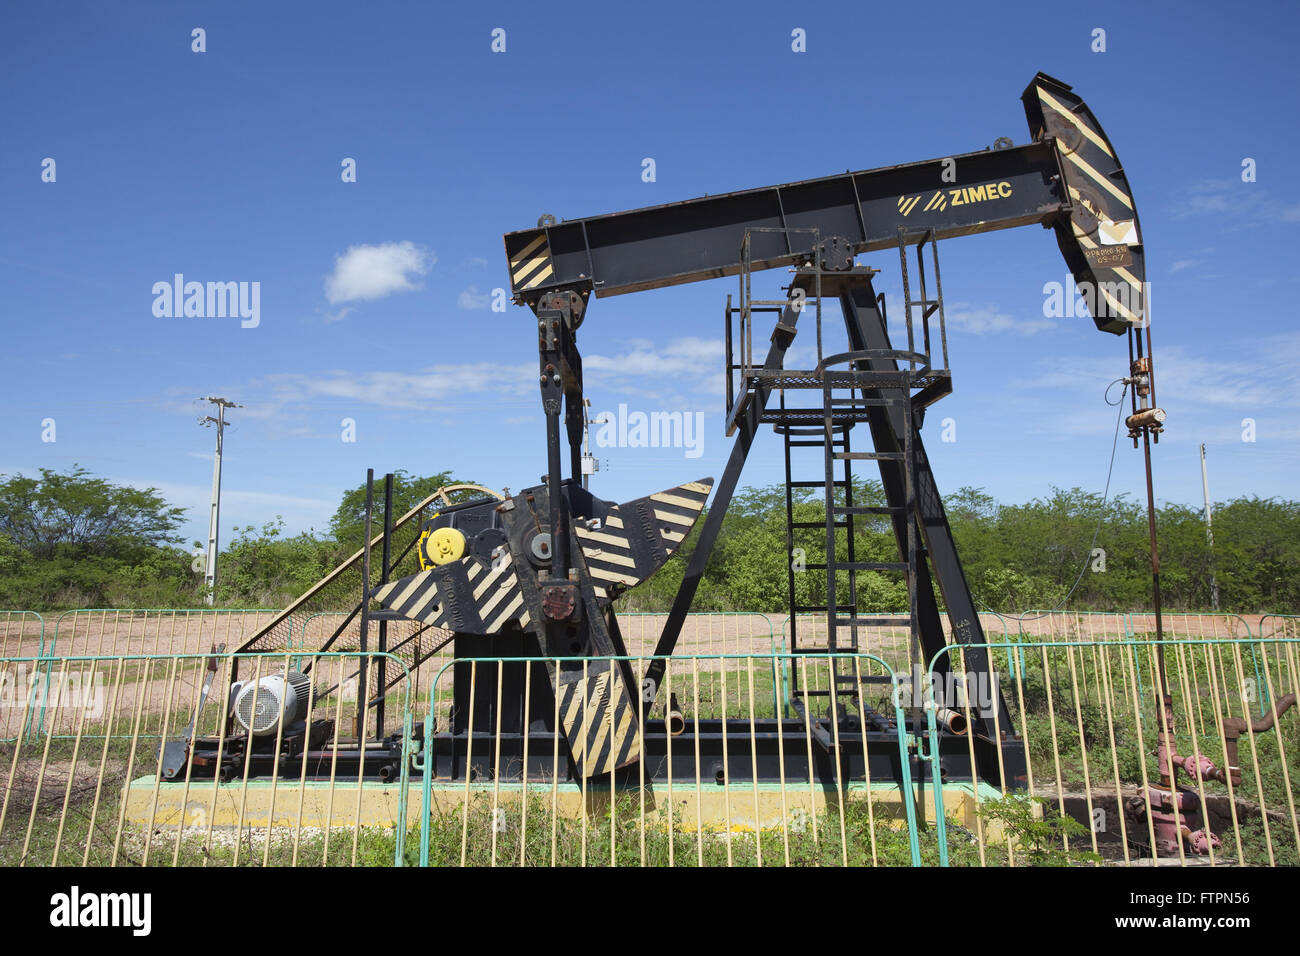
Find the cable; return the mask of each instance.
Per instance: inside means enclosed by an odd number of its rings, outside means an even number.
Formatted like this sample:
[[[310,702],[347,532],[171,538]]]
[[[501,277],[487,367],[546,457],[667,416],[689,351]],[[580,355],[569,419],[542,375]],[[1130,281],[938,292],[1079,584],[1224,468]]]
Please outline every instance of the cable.
[[[1104,394],[1104,399],[1108,405],[1113,407],[1118,404],[1122,404],[1123,398],[1127,390],[1127,381],[1122,378],[1111,381],[1107,387]],[[1109,399],[1109,394],[1113,385],[1121,382],[1125,383],[1125,387],[1118,402],[1111,402]]]
[[[1071,588],[1059,606],[1032,617],[1004,615],[988,607],[981,602],[977,602],[982,609],[990,613],[1020,621],[1039,620],[1051,614],[1064,609],[1077,589],[1088,569],[1105,517],[1105,508],[1109,495],[1109,488],[1112,480],[1120,426],[1123,419],[1123,401],[1129,384],[1123,379],[1116,379],[1107,386],[1104,395],[1104,399],[1108,405],[1119,408],[1114,433],[1108,471],[1099,518],[1083,565]],[[1119,400],[1114,402],[1109,401],[1109,394],[1113,385],[1121,382],[1125,383]]]

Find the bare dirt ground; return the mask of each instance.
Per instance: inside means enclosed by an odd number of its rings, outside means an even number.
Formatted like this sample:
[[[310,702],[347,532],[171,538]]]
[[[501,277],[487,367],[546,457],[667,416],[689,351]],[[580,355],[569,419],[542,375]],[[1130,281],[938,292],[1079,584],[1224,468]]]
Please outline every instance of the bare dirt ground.
[[[228,650],[240,645],[276,616],[274,611],[142,611],[114,610],[54,613],[45,616],[43,641],[47,657],[141,654],[207,654],[217,644]],[[1044,640],[1106,640],[1154,633],[1154,617],[1148,613],[1128,614],[1055,612],[1045,615],[980,615],[987,641],[994,642],[1018,636]],[[789,644],[789,625],[785,615],[701,613],[688,616],[674,653],[684,655],[763,654]],[[1261,615],[1166,614],[1162,622],[1169,638],[1241,638],[1260,635]],[[15,612],[0,612],[0,658],[37,657],[42,647],[41,621]],[[619,623],[630,655],[651,655],[666,618],[665,614],[620,614]],[[826,645],[826,625],[811,614],[799,622],[800,644],[813,647]],[[887,646],[908,633],[906,627],[864,628],[862,644],[880,640]],[[1284,625],[1289,636],[1300,622],[1269,616],[1264,637],[1279,635]],[[326,630],[318,621],[294,642],[311,650],[312,638]]]
[[[35,616],[0,611],[0,658],[36,657],[44,644],[45,656],[160,655],[170,659],[120,665],[113,662],[62,662],[45,677],[42,701],[66,731],[81,722],[104,719],[102,711],[135,712],[145,701],[150,714],[169,709],[178,715],[192,707],[202,683],[204,662],[200,659],[170,660],[171,654],[207,655],[216,644],[235,649],[274,618],[277,612],[207,610],[170,612],[113,610],[47,614],[43,628]],[[690,614],[674,650],[673,672],[739,670],[753,666],[736,655],[764,656],[792,650],[789,621],[782,614]],[[1060,612],[1020,617],[981,615],[985,639],[995,643],[1007,639],[1098,641],[1153,634],[1155,622],[1150,614],[1094,614]],[[1172,639],[1226,639],[1260,635],[1261,616],[1171,614],[1164,617],[1165,634]],[[909,634],[906,626],[863,629],[858,642],[859,652],[883,658],[896,670],[906,667]],[[18,687],[38,670],[32,663],[0,662],[0,696],[4,697],[0,736],[11,736],[6,727],[22,717],[23,693]],[[623,614],[618,619],[629,655],[652,655],[666,619],[665,614]],[[450,661],[450,646],[420,667],[411,692],[425,695]],[[799,649],[826,647],[826,624],[811,615],[798,621],[797,636]],[[326,616],[301,626],[293,644],[311,651],[334,627]],[[1276,618],[1263,624],[1268,634],[1295,636],[1295,621]],[[55,696],[62,685],[65,696],[61,703]],[[848,632],[842,628],[841,641],[847,644]]]

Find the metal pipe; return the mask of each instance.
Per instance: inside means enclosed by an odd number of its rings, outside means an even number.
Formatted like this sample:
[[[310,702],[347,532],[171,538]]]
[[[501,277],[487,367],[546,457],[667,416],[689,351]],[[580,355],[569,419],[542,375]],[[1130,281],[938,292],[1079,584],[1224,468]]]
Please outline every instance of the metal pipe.
[[[1146,404],[1151,395],[1152,363],[1150,353],[1144,354],[1142,333],[1129,327],[1130,369],[1136,381],[1133,390],[1134,413],[1128,419],[1131,429],[1141,431],[1143,444],[1152,575],[1152,593],[1156,635],[1156,653],[1162,705],[1157,709],[1160,716],[1162,733],[1172,733],[1171,700],[1165,663],[1160,581],[1160,570],[1151,455],[1151,434],[1163,419],[1163,411]],[[1142,398],[1142,407],[1137,406],[1139,394]],[[1147,332],[1149,337],[1149,315]]]
[[[360,654],[357,699],[356,734],[358,741],[362,742],[364,719],[368,702],[368,671],[366,654],[368,650],[368,626],[369,622],[371,537],[373,502],[373,468],[367,470],[367,476],[364,521],[364,544],[362,562],[362,593],[360,609],[360,635],[359,644]]]
[[[1278,699],[1273,710],[1267,712],[1250,723],[1250,729],[1257,734],[1270,730],[1281,716],[1297,703],[1297,694],[1290,693]],[[1239,718],[1234,718],[1225,722],[1225,731],[1229,724],[1241,723],[1245,730],[1246,720]]]
[[[1149,402],[1152,407],[1157,407],[1157,400],[1155,386],[1155,374],[1153,356],[1154,356],[1151,336],[1150,305],[1147,301],[1144,305],[1146,312],[1146,320],[1144,324],[1146,336],[1147,374],[1149,393]],[[1155,435],[1155,442],[1159,442],[1159,431]]]
[[[1142,428],[1146,485],[1148,504],[1148,519],[1151,554],[1153,607],[1156,632],[1156,651],[1160,684],[1165,703],[1159,710],[1164,732],[1172,734],[1172,724],[1169,718],[1169,703],[1171,696],[1168,683],[1164,649],[1160,580],[1160,570],[1154,497],[1150,440],[1150,429]]]
[[[1157,408],[1146,408],[1128,417],[1125,423],[1128,428],[1132,429],[1150,427],[1157,428],[1165,421],[1167,416],[1163,409]]]
[[[680,736],[685,731],[685,722],[675,693],[670,694],[670,705],[666,717],[666,722],[669,733],[675,737]]]
[[[561,443],[559,419],[559,399],[554,399],[554,410],[548,405],[546,409],[546,426],[548,461],[547,483],[548,495],[548,520],[551,536],[551,578],[565,580],[568,570],[568,532],[565,526],[561,487],[562,474],[561,467]]]
[[[384,503],[384,525],[380,581],[381,585],[389,583],[392,560],[391,555],[391,539],[393,523],[392,513],[394,478],[393,473],[386,473],[385,478]],[[376,703],[376,739],[383,739],[385,734],[386,658],[381,656],[376,662],[378,699]],[[387,653],[387,620],[381,620],[378,629],[378,650],[381,655]]]
[[[968,731],[968,723],[964,715],[959,711],[949,708],[939,708],[936,714],[936,719],[940,725],[956,736],[964,736]]]
[[[1275,707],[1252,721],[1241,718],[1225,718],[1222,725],[1228,766],[1217,779],[1222,779],[1230,775],[1234,784],[1240,783],[1241,773],[1238,761],[1238,737],[1248,729],[1255,733],[1261,733],[1270,730],[1283,714],[1297,703],[1297,695],[1292,692],[1276,700]]]

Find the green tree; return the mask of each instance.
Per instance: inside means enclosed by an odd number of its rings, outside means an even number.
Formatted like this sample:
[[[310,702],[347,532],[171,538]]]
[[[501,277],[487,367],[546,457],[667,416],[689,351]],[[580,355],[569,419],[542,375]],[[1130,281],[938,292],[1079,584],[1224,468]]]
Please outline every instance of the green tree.
[[[112,484],[75,464],[66,474],[42,468],[38,477],[0,475],[0,604],[11,607],[43,609],[84,606],[140,606],[147,603],[182,604],[194,600],[196,577],[190,570],[190,557],[175,546],[182,540],[177,533],[185,509],[169,505],[154,488],[140,489]]]
[[[140,549],[180,543],[181,539],[176,533],[186,509],[169,506],[155,488],[141,489],[115,485],[94,476],[77,464],[64,475],[42,467],[39,478],[0,475],[0,533],[37,561],[63,556],[120,556],[134,553]]]
[[[363,483],[344,492],[339,506],[330,521],[329,532],[338,545],[340,557],[347,557],[363,546],[366,487]],[[456,484],[476,484],[472,480],[454,477],[452,472],[446,471],[427,476],[414,476],[403,470],[398,470],[394,472],[393,515],[395,521],[441,487]],[[376,476],[373,492],[372,536],[381,532],[383,527],[384,486],[382,477]],[[482,496],[478,492],[462,491],[450,494],[453,501],[469,500]]]
[[[264,524],[260,531],[252,525],[234,528],[236,536],[220,559],[216,600],[226,605],[242,607],[282,607],[306,591],[335,566],[335,543],[307,531],[287,538],[283,536],[284,520],[278,515],[275,520]]]

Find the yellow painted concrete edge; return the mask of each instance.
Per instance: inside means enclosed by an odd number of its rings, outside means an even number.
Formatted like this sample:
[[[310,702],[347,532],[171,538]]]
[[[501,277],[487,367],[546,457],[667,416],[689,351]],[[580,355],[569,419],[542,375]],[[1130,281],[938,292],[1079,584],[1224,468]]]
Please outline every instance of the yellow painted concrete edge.
[[[397,784],[344,782],[308,781],[304,784],[257,781],[216,784],[211,781],[157,784],[153,776],[134,779],[126,790],[126,821],[140,826],[289,827],[393,827],[398,819],[401,789]],[[699,829],[744,832],[780,828],[806,816],[836,812],[838,793],[818,786],[740,785],[701,787],[656,785],[645,789],[644,815],[650,824],[690,833]],[[518,808],[525,787],[520,783],[434,784],[430,810],[435,817],[463,812],[467,797],[476,811],[499,807],[509,814]],[[553,793],[558,816],[577,819],[585,804],[588,816],[604,814],[609,804],[609,786],[560,785],[528,784],[529,796],[549,814]],[[978,796],[969,782],[944,785],[944,811],[949,822],[975,831],[978,802],[998,799],[998,790],[981,783]],[[858,784],[847,787],[846,796],[855,801],[869,799],[877,822],[897,828],[906,822],[898,787],[891,784]],[[407,791],[407,821],[418,824],[423,788],[414,780]],[[621,791],[617,814],[641,815],[639,790]],[[927,786],[919,809],[922,823],[935,820],[934,792]],[[1001,826],[985,821],[985,842],[1001,839]]]

